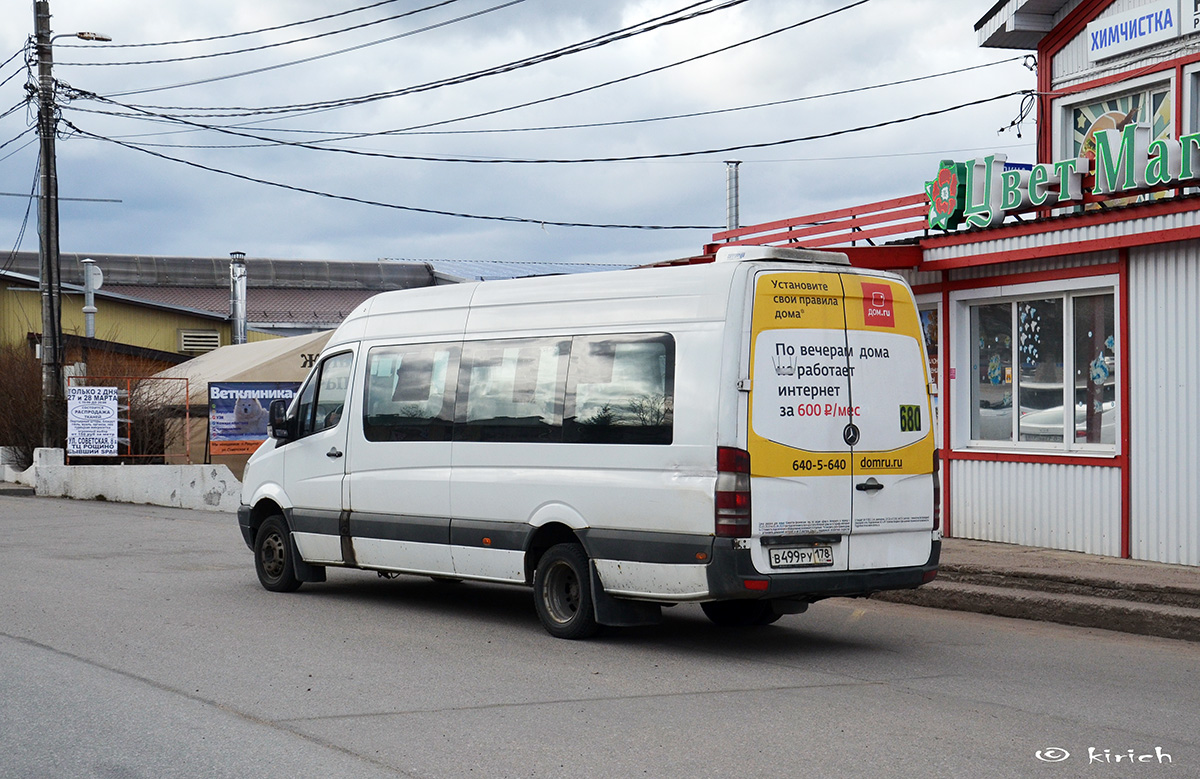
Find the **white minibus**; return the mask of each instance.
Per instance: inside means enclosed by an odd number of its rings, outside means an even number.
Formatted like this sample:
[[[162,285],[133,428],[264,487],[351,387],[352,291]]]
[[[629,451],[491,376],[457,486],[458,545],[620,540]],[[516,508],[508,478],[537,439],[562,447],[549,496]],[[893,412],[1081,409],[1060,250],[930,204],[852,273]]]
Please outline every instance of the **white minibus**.
[[[764,625],[820,599],[918,587],[936,576],[940,547],[936,461],[927,359],[912,291],[894,274],[851,267],[842,254],[766,247],[725,247],[711,263],[463,284],[382,293],[365,302],[340,325],[290,406],[271,404],[271,436],[246,464],[239,523],[264,588],[277,592],[324,580],[327,566],[532,586],[536,611],[549,633],[560,638],[587,638],[600,627],[654,624],[663,606],[694,601],[718,625]]]

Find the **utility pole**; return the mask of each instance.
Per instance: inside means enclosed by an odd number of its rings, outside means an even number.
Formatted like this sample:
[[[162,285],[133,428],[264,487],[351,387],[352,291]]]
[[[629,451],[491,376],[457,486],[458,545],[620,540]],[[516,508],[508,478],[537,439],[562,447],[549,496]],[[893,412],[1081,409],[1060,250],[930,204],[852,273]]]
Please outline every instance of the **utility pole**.
[[[60,409],[62,405],[61,302],[58,205],[55,146],[56,125],[49,3],[45,0],[34,0],[36,50],[38,62],[38,129],[40,140],[40,178],[39,217],[40,291],[42,307],[42,333],[41,344],[43,411],[43,447],[59,447],[63,439]]]
[[[34,0],[35,42],[38,64],[38,114],[40,189],[38,216],[39,229],[40,289],[42,309],[42,328],[41,349],[43,404],[43,447],[61,447],[65,439],[65,418],[63,376],[63,340],[62,336],[58,197],[55,144],[57,128],[57,110],[52,72],[52,38],[50,26],[51,17],[48,0]],[[68,36],[91,41],[111,41],[108,36],[91,32],[76,32]]]

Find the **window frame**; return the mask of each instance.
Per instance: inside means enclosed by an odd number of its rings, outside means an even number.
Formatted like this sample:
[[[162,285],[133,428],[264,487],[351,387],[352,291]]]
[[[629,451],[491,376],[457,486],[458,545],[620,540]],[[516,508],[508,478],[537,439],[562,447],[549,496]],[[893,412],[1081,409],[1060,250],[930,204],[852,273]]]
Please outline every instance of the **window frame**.
[[[364,362],[364,378],[362,392],[362,432],[364,440],[371,443],[411,442],[447,442],[453,440],[457,386],[462,349],[462,341],[432,341],[415,343],[376,343],[366,348]],[[410,354],[425,354],[443,350],[448,353],[442,396],[441,416],[429,418],[428,424],[400,424],[388,427],[368,424],[372,403],[371,393],[372,381],[371,368],[374,359],[382,359],[390,353]],[[390,430],[392,437],[382,437],[382,430]],[[403,431],[404,435],[397,436],[397,431]],[[401,367],[405,364],[402,358]]]
[[[453,438],[455,442],[511,444],[533,443],[538,444],[562,442],[562,436],[567,372],[572,348],[573,337],[569,335],[539,336],[469,340],[462,343],[456,387]],[[558,364],[555,368],[555,375],[552,422],[544,428],[536,428],[490,424],[478,420],[469,422],[468,415],[471,399],[471,379],[475,364],[476,350],[485,349],[489,351],[514,349],[518,351],[517,362],[514,368],[514,381],[510,392],[506,393],[510,399],[515,397],[523,352],[532,347],[542,349],[553,343],[564,344],[558,355]],[[515,435],[514,439],[501,437],[506,429]]]
[[[957,335],[951,356],[955,377],[961,369],[962,377],[951,381],[952,448],[957,451],[984,451],[1016,454],[1118,457],[1122,452],[1122,423],[1126,412],[1122,372],[1125,368],[1121,335],[1120,280],[1117,273],[1093,276],[1024,283],[1016,282],[954,291],[950,293],[951,332]],[[1015,304],[1012,341],[1014,405],[1010,440],[998,441],[972,438],[972,386],[977,380],[972,371],[974,347],[971,325],[972,307],[998,303],[1016,304],[1024,301],[1057,298],[1063,300],[1063,440],[1059,442],[1041,441],[1020,441],[1020,377],[1018,351],[1019,343]],[[1115,401],[1113,424],[1115,432],[1113,443],[1080,443],[1066,431],[1074,431],[1075,321],[1075,298],[1099,295],[1113,296],[1113,358],[1117,371],[1112,383]]]
[[[1172,103],[1172,121],[1169,126],[1169,136],[1175,137],[1176,118],[1184,107],[1175,103],[1177,99],[1175,72],[1171,70],[1161,70],[1143,76],[1053,99],[1053,113],[1057,120],[1054,124],[1055,137],[1053,146],[1058,160],[1074,158],[1074,112],[1077,108],[1109,100],[1115,100],[1141,93],[1149,95],[1157,91],[1166,91]]]
[[[563,442],[573,444],[606,445],[668,446],[674,442],[674,431],[675,375],[677,364],[677,344],[674,335],[668,332],[641,332],[637,333],[601,333],[577,335],[572,340],[570,366],[568,371],[564,405]],[[663,378],[663,411],[665,423],[661,425],[633,425],[615,424],[610,432],[616,432],[621,440],[601,441],[587,440],[585,423],[578,421],[578,390],[580,382],[580,364],[585,359],[577,349],[580,345],[594,341],[604,341],[620,344],[656,344],[662,346],[665,371]],[[657,429],[658,435],[648,435],[648,440],[631,440],[640,436]]]
[[[295,395],[294,406],[291,410],[294,415],[290,421],[294,428],[295,435],[289,441],[302,439],[338,427],[345,418],[346,404],[351,400],[355,368],[355,351],[351,348],[327,355],[320,360],[307,379]],[[342,413],[335,424],[317,428],[316,417],[320,403],[321,385],[326,367],[333,360],[347,356],[351,359],[347,375],[347,385],[342,403]],[[301,411],[304,404],[304,394],[312,389],[311,406],[307,415],[311,429],[305,431],[305,421],[301,415]]]
[[[595,445],[669,446],[675,442],[674,406],[676,373],[678,366],[678,348],[675,334],[665,331],[604,333],[603,332],[515,337],[487,338],[459,341],[374,342],[364,348],[361,372],[364,376],[360,417],[363,438],[372,444],[417,443],[439,441],[493,444],[557,443]],[[656,426],[621,425],[634,433],[619,441],[581,441],[577,433],[567,434],[566,411],[574,408],[579,377],[571,369],[578,364],[578,347],[592,340],[614,341],[620,343],[649,343],[662,345],[665,373],[664,424]],[[371,382],[370,371],[372,356],[378,350],[420,351],[429,348],[447,348],[452,351],[442,398],[450,404],[452,423],[448,437],[428,438],[368,438],[367,414]],[[498,433],[486,424],[466,422],[473,351],[485,348],[517,348],[517,366],[511,394],[515,403],[531,391],[519,373],[525,350],[531,347],[543,348],[550,343],[563,344],[556,370],[553,406],[557,423],[548,428],[549,435],[508,440],[492,436]],[[324,359],[309,380],[319,379],[318,373],[324,366]],[[298,400],[309,386],[307,381],[296,395]],[[647,431],[658,430],[656,435],[647,435]],[[648,440],[638,440],[640,432]]]

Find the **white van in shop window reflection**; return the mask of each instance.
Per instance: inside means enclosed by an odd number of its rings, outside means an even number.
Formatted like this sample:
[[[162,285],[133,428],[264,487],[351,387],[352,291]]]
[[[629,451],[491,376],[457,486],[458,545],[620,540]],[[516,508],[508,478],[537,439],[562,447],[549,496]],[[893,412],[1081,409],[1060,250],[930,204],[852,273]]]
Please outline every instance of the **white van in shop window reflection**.
[[[1089,420],[1088,405],[1092,405],[1093,418],[1099,415],[1099,441],[1094,438],[1089,443],[1115,444],[1116,424],[1115,384],[1108,383],[1093,391],[1090,399],[1087,385],[1077,385],[1075,389],[1074,420],[1074,443],[1088,443]],[[1061,403],[1053,406],[1042,407],[1036,385],[1026,384],[1025,388],[1032,404],[1021,406],[1019,422],[1020,441],[1034,441],[1063,442],[1064,409]],[[1051,398],[1061,397],[1061,385],[1052,385],[1043,388],[1049,390],[1045,401],[1052,402]]]

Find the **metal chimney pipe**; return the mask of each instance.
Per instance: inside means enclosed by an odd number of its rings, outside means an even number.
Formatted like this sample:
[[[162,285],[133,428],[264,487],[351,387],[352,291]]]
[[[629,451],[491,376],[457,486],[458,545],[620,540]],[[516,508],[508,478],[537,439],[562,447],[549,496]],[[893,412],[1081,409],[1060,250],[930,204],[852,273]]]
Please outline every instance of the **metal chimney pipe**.
[[[727,171],[727,230],[733,230],[740,227],[739,178],[739,167],[742,161],[726,161]]]
[[[236,251],[230,253],[230,300],[231,344],[246,344],[247,314],[247,271],[244,252]]]
[[[95,305],[95,291],[101,287],[103,280],[103,273],[93,258],[84,258],[79,261],[83,265],[84,279],[84,305],[82,309],[85,321],[85,336],[90,339],[95,338],[95,316],[98,310]]]

